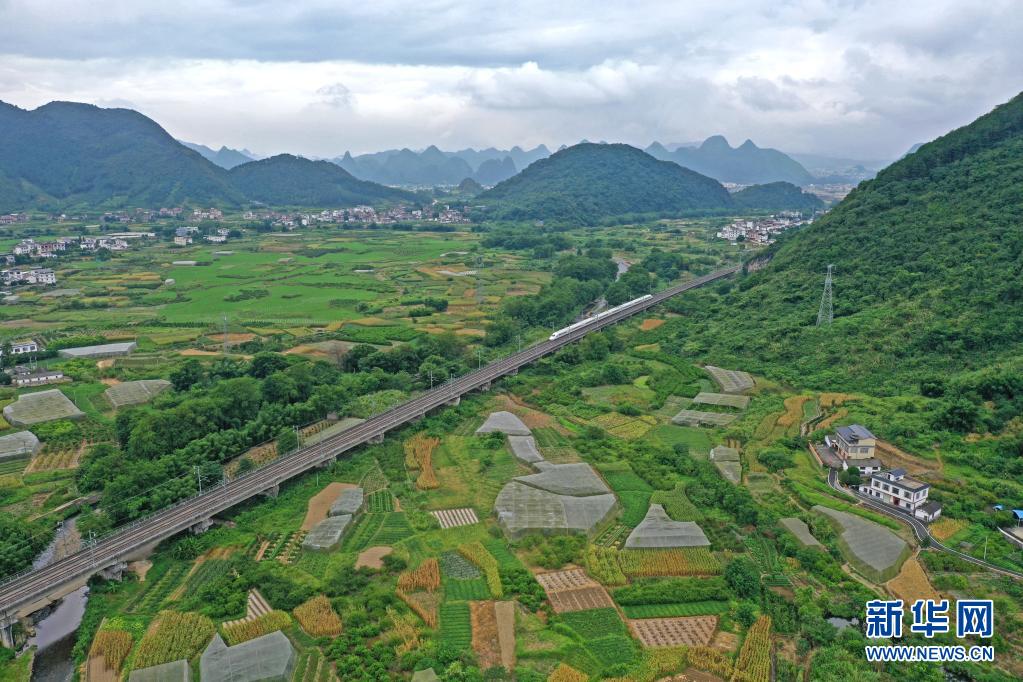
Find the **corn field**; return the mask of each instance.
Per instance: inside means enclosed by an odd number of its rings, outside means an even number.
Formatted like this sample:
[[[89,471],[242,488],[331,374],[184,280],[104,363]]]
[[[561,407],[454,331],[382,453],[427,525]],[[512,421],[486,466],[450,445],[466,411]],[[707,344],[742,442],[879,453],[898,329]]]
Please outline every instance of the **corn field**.
[[[292,621],[289,615],[282,611],[274,610],[253,620],[241,621],[222,628],[225,640],[231,646],[283,629],[291,625]]]
[[[440,572],[438,560],[434,557],[426,560],[416,569],[404,572],[399,575],[397,585],[399,590],[406,592],[425,591],[432,592],[440,587]]]
[[[102,656],[105,660],[107,666],[115,672],[119,672],[133,645],[133,639],[131,633],[121,630],[100,630],[94,639],[89,652],[90,657]]]
[[[750,627],[735,665],[735,672],[731,678],[732,682],[760,682],[770,679],[771,663],[771,618],[765,615],[761,617]]]
[[[428,436],[424,433],[419,433],[407,440],[404,445],[407,466],[411,469],[416,469],[420,471],[416,484],[417,488],[421,490],[436,489],[439,485],[432,463],[432,454],[441,441],[437,438]]]
[[[205,647],[215,632],[215,624],[208,618],[200,614],[187,612],[183,613],[166,611],[161,613],[157,625],[149,630],[143,638],[133,662],[133,668],[138,669],[154,666],[184,658],[189,660]]]
[[[314,637],[338,637],[342,631],[342,621],[332,607],[328,598],[322,594],[312,598],[294,609],[294,615],[303,629],[310,635]]]
[[[500,599],[503,594],[498,562],[479,541],[459,546],[458,551],[462,556],[483,571],[492,596],[496,599]]]

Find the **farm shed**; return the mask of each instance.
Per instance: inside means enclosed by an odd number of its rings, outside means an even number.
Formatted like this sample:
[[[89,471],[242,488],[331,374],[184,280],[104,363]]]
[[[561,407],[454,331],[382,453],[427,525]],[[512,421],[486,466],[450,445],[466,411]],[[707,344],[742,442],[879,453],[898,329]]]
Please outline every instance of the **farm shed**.
[[[683,409],[674,416],[671,421],[675,424],[680,425],[697,426],[704,424],[715,426],[724,426],[730,423],[736,419],[738,415],[733,414]]]
[[[88,346],[60,349],[58,355],[65,358],[102,358],[129,355],[137,348],[137,342],[131,341]]]
[[[40,450],[41,446],[39,439],[30,431],[23,431],[0,437],[0,460],[19,457],[26,455],[34,455]]]
[[[328,516],[333,517],[346,515],[355,516],[361,511],[364,500],[364,490],[360,487],[344,489],[329,509]]]
[[[709,546],[710,542],[698,524],[688,521],[674,521],[667,514],[662,505],[654,503],[650,506],[644,519],[630,534],[626,540],[625,549],[663,548]]]
[[[200,658],[201,682],[289,682],[296,662],[296,653],[290,641],[282,632],[278,631],[231,647],[226,645],[220,635],[216,635]]]
[[[182,659],[159,665],[132,671],[128,678],[128,682],[192,682],[192,672],[187,660]]]
[[[3,408],[3,415],[10,424],[17,426],[25,426],[63,418],[76,419],[85,416],[58,388],[49,390],[19,395],[18,401]]]
[[[490,414],[482,426],[476,430],[476,434],[483,434],[497,432],[504,433],[510,436],[527,436],[531,435],[531,431],[517,416],[510,412],[504,411],[498,411]]]
[[[160,393],[170,388],[171,382],[161,379],[141,380],[125,382],[108,387],[104,392],[104,396],[114,408],[147,403]]]
[[[328,551],[337,547],[341,540],[345,531],[351,523],[353,518],[349,513],[338,516],[331,516],[315,525],[304,539],[302,545],[303,549],[314,551]]]

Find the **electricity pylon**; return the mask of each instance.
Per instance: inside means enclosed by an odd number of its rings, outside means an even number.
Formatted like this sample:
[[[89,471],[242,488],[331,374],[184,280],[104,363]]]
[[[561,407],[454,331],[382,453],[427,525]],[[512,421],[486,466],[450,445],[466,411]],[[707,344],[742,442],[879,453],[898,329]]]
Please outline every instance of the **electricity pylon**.
[[[833,264],[827,265],[827,273],[822,297],[819,309],[816,326],[818,327],[831,325],[833,318],[833,291],[832,287],[833,277]]]

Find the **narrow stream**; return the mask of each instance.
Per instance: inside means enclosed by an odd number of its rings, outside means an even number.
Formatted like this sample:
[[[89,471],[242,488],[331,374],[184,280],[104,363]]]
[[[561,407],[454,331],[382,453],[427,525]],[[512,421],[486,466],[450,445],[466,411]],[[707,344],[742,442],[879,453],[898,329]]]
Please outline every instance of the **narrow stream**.
[[[72,652],[75,642],[75,635],[83,617],[88,598],[88,588],[84,587],[62,598],[57,607],[35,624],[35,633],[28,641],[28,645],[36,646],[37,650],[33,666],[32,682],[66,682],[72,678],[73,671]],[[33,561],[33,568],[41,568],[81,548],[81,539],[76,527],[76,518],[67,519],[49,546]]]

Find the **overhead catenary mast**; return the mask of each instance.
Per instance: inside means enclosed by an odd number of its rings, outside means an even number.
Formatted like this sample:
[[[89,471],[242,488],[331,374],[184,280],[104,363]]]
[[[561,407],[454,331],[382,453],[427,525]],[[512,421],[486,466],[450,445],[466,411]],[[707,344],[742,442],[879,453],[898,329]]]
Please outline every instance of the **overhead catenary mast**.
[[[816,327],[829,326],[833,320],[833,291],[832,287],[833,277],[833,264],[827,265],[827,273],[824,286],[824,289],[818,313]]]

